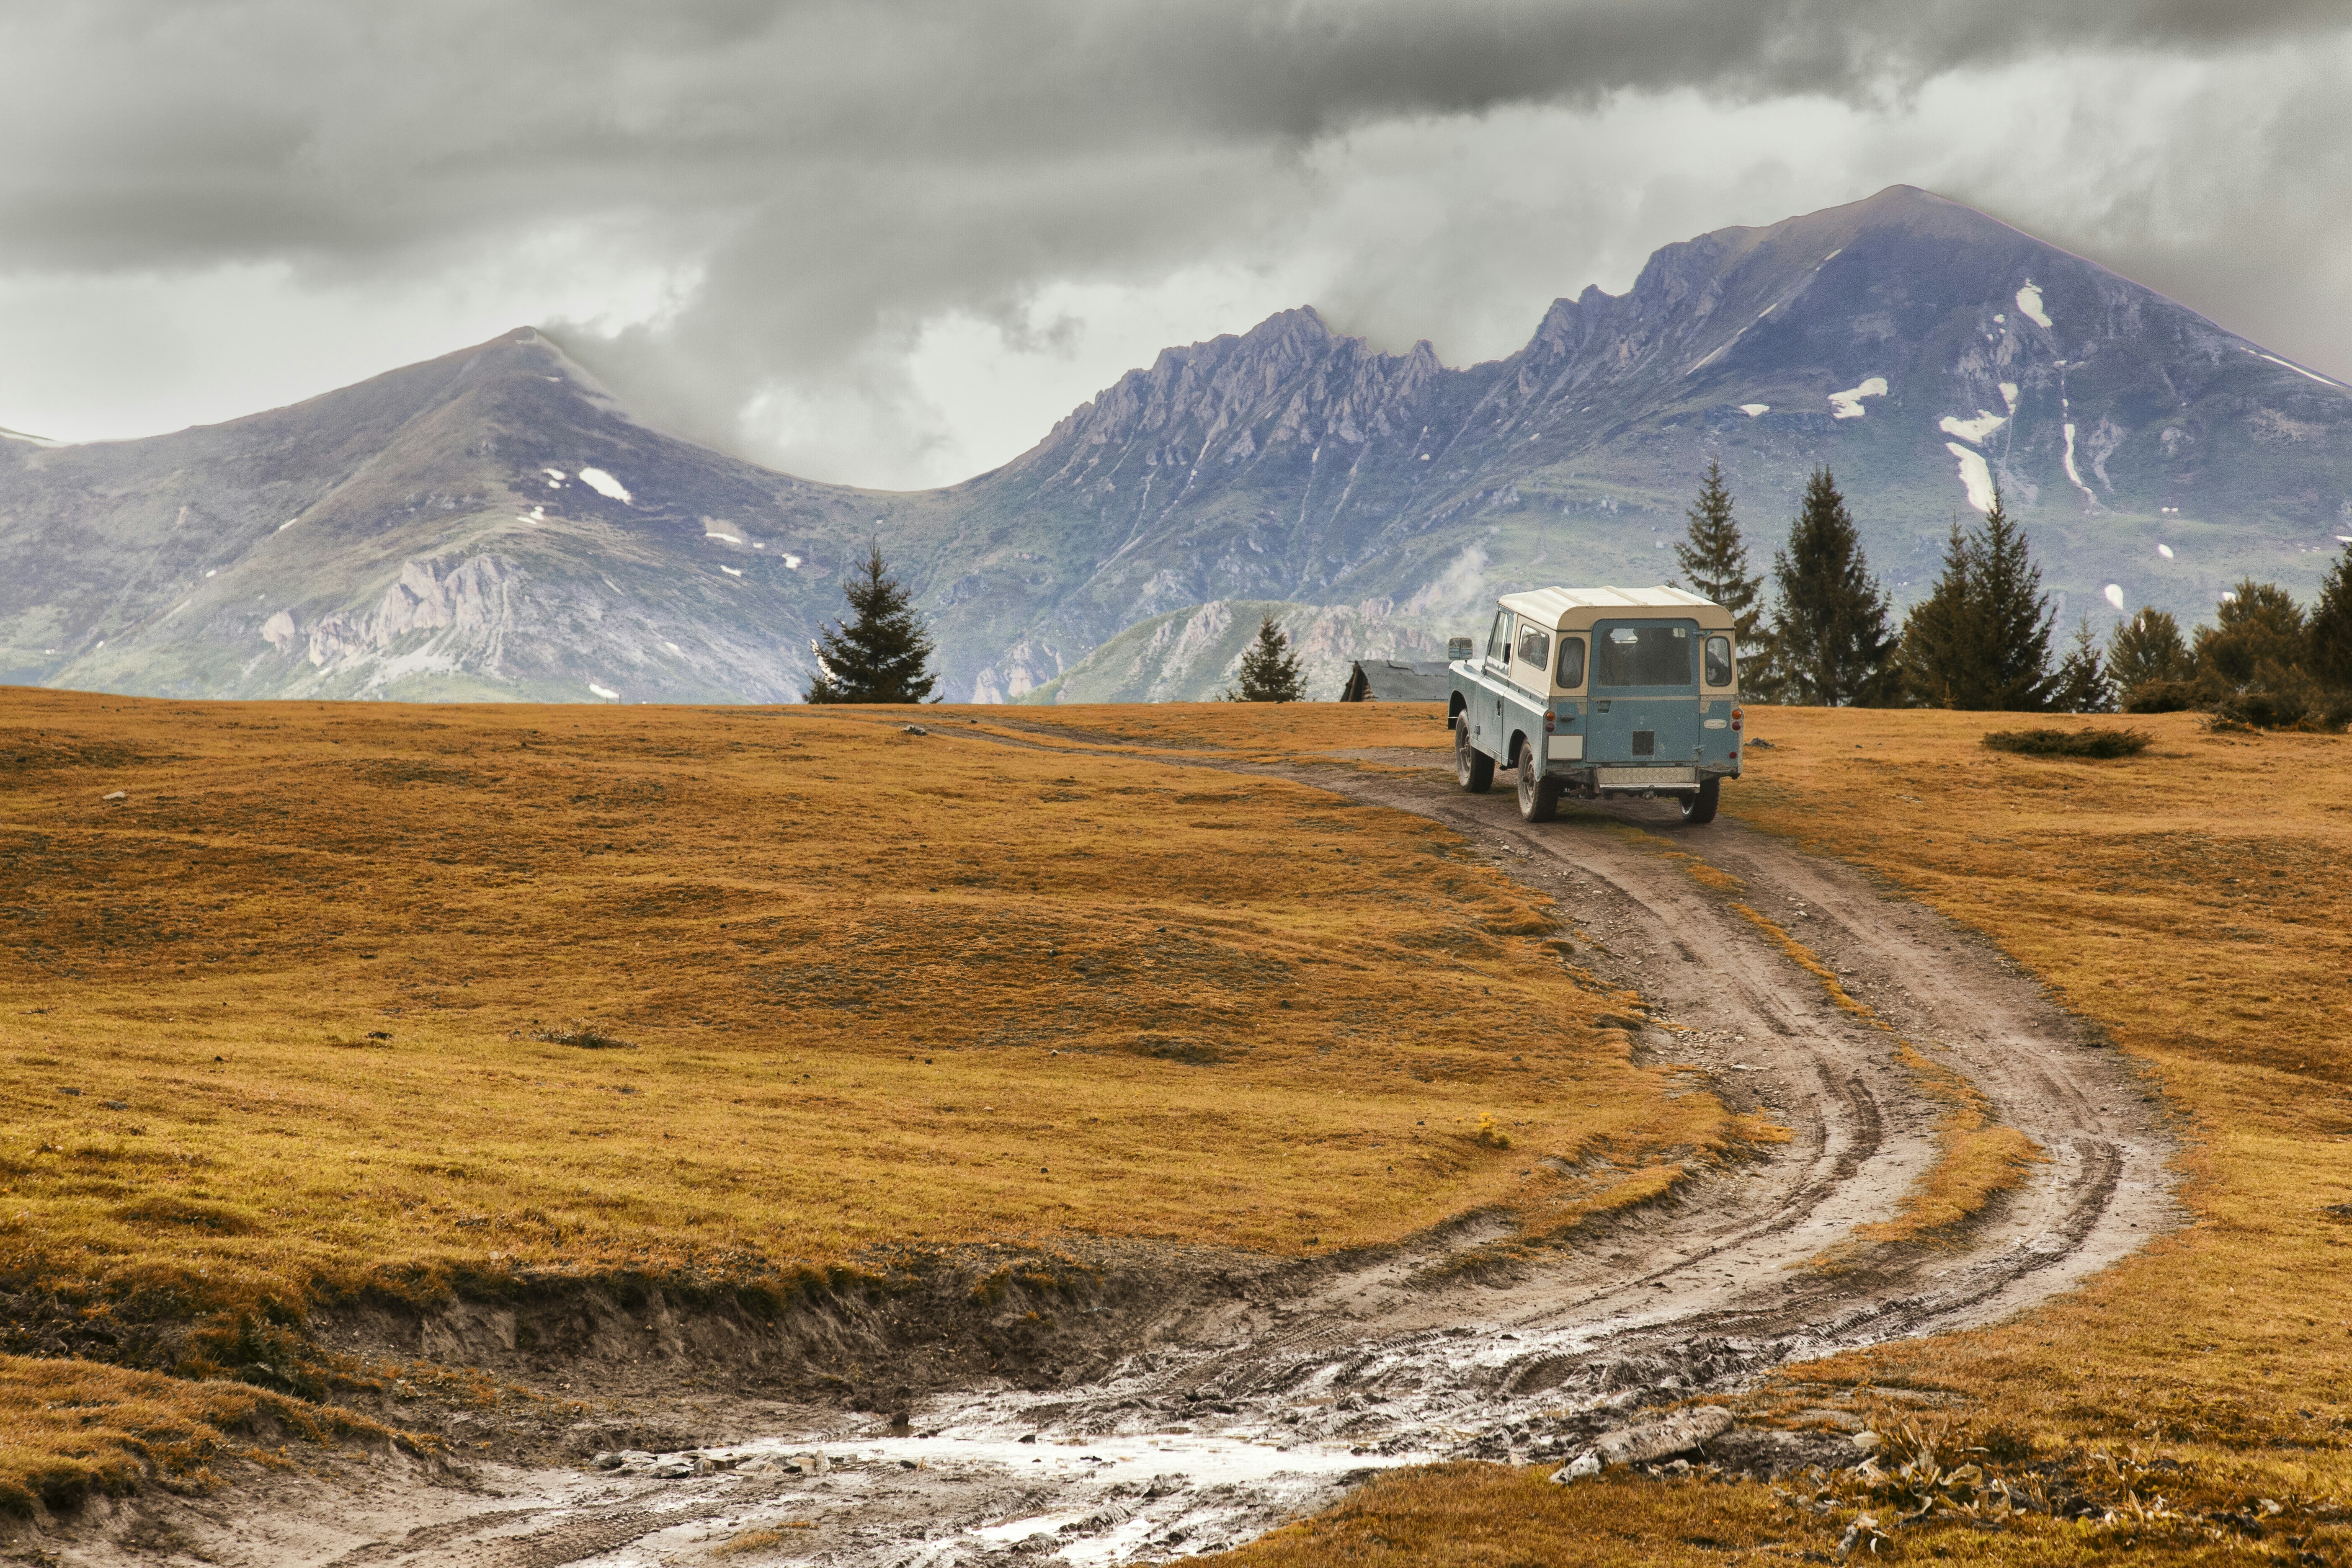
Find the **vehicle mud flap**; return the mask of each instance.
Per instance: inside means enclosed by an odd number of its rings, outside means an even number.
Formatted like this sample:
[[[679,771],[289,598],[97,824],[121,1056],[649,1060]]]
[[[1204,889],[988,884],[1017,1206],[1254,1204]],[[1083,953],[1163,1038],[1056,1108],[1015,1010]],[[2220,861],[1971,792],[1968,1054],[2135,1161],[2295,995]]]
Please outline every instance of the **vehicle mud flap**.
[[[1524,820],[1533,823],[1548,822],[1555,818],[1561,789],[1561,778],[1557,773],[1537,777],[1537,766],[1529,748],[1522,750],[1518,769],[1517,800],[1519,811]]]

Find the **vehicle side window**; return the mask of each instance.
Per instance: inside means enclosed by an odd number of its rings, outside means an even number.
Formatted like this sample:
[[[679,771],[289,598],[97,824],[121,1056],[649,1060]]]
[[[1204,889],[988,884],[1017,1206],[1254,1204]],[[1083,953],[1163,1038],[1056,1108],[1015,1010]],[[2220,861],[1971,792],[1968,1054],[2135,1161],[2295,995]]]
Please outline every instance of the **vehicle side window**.
[[[1582,684],[1585,671],[1586,646],[1583,637],[1563,637],[1560,643],[1556,683],[1559,688],[1572,689]]]
[[[1519,630],[1517,649],[1517,659],[1538,674],[1549,666],[1551,633],[1549,629],[1530,625],[1523,625]]]
[[[1706,681],[1710,686],[1719,687],[1729,685],[1734,675],[1730,638],[1720,636],[1710,636],[1706,640],[1704,647],[1704,666]]]
[[[1509,640],[1513,619],[1512,614],[1507,611],[1499,611],[1494,621],[1486,648],[1486,658],[1508,664],[1510,656]]]

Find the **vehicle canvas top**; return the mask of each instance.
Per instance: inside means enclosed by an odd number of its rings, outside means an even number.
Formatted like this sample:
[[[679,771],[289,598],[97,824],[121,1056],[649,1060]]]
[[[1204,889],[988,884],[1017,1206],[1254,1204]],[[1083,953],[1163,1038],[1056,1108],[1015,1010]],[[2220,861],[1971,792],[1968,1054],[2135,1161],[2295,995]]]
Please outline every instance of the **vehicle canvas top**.
[[[1555,630],[1590,631],[1598,621],[1610,618],[1644,619],[1663,611],[1695,620],[1703,630],[1732,632],[1735,621],[1727,609],[1693,594],[1665,585],[1642,589],[1550,587],[1502,595],[1497,602],[1499,607],[1525,619]]]

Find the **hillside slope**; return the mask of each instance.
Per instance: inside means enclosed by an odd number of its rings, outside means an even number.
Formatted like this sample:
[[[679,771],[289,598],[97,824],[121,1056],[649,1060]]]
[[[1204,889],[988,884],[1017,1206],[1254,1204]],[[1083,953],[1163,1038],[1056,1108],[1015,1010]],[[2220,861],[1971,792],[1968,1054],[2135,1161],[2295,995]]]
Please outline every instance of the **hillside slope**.
[[[153,439],[73,446],[0,439],[0,680],[173,696],[772,701],[796,700],[808,670],[807,636],[840,602],[835,570],[897,506],[888,498],[801,481],[641,427],[547,338],[528,330],[289,407]]]

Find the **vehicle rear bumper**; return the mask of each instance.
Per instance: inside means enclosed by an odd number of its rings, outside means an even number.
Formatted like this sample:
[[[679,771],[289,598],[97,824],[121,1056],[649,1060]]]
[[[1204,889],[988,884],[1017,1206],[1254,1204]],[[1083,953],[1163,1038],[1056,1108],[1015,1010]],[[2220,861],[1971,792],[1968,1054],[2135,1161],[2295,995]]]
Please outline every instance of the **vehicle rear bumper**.
[[[1632,763],[1564,763],[1555,761],[1549,771],[1562,774],[1564,786],[1590,795],[1611,793],[1649,794],[1690,792],[1710,779],[1737,778],[1739,771],[1735,764],[1705,763],[1678,764]]]

